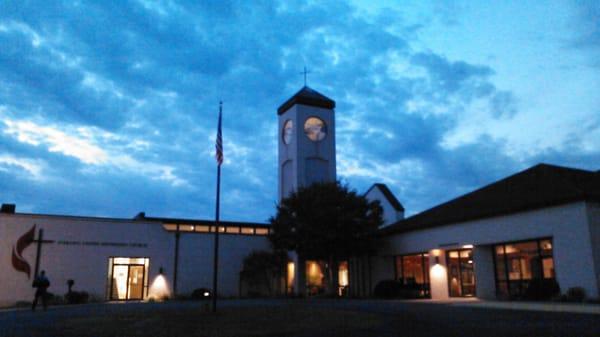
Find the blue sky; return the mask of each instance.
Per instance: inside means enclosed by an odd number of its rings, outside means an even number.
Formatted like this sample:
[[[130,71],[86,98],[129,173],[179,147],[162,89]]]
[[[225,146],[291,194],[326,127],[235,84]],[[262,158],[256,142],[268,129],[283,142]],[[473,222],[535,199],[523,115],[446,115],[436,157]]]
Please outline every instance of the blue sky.
[[[375,182],[387,183],[411,215],[540,162],[593,170],[600,170],[600,3],[596,1],[499,1],[495,2],[383,1],[242,1],[238,2],[218,1],[116,1],[60,3],[9,1],[0,1],[0,202],[17,204],[18,212],[130,217],[143,210],[149,215],[211,219],[214,215],[215,174],[214,145],[219,99],[224,101],[223,219],[262,222],[273,214],[277,196],[276,108],[303,85],[301,69],[309,67],[308,85],[336,101],[338,178],[362,192]]]

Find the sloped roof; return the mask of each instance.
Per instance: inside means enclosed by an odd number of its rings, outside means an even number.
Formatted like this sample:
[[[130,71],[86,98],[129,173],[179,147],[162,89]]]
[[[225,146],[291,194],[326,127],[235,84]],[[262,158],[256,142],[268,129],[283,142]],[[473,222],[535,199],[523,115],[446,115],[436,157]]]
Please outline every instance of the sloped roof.
[[[364,195],[366,196],[372,189],[377,188],[380,190],[386,199],[392,206],[396,211],[403,211],[405,210],[403,206],[391,191],[385,184],[381,183],[375,183],[370,187]]]
[[[331,109],[335,108],[335,101],[312,89],[307,86],[304,86],[295,94],[281,105],[278,109],[278,115],[281,115],[295,104],[301,104]]]
[[[533,209],[557,205],[580,200],[595,200],[600,201],[600,172],[589,171],[544,164],[539,164],[530,168],[425,211],[395,223],[382,230],[382,234],[388,234],[428,228],[477,219],[513,213]]]

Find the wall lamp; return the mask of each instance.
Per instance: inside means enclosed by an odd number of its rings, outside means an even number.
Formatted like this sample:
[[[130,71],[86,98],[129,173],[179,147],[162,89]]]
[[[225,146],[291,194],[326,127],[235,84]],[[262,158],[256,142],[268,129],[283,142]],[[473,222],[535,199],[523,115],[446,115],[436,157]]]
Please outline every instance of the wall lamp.
[[[440,260],[439,256],[435,256],[435,265],[439,265],[440,264]]]

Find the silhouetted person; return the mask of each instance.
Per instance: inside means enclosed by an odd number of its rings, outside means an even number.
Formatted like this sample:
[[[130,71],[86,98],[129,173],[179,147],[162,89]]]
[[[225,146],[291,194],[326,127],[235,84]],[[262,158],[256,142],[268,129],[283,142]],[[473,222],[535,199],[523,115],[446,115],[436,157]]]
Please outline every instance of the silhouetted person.
[[[32,306],[32,311],[35,311],[38,301],[41,297],[42,304],[45,311],[47,307],[47,290],[50,285],[49,279],[45,276],[45,272],[43,269],[40,274],[36,277],[33,283],[32,287],[36,288],[35,297]]]

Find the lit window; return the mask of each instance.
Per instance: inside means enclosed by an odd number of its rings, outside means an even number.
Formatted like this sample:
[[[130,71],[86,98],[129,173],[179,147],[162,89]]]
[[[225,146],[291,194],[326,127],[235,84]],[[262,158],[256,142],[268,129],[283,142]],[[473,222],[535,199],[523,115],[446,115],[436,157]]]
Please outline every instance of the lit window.
[[[304,130],[308,138],[313,141],[316,142],[320,141],[324,139],[327,133],[327,128],[324,122],[320,119],[316,117],[311,117],[306,120],[304,126]]]
[[[200,232],[205,233],[210,231],[210,227],[208,226],[200,225],[202,226],[195,226],[195,230],[196,232]]]
[[[266,228],[256,228],[256,235],[267,235],[269,234],[269,230]]]
[[[185,232],[193,232],[195,228],[195,226],[191,225],[179,225],[179,230]]]
[[[226,227],[226,233],[240,233],[240,228],[238,227]]]
[[[177,227],[177,225],[175,224],[164,224],[163,227],[165,230],[170,231],[176,231]]]
[[[254,234],[254,228],[250,227],[242,227],[241,229],[241,233],[243,234],[250,235]]]

